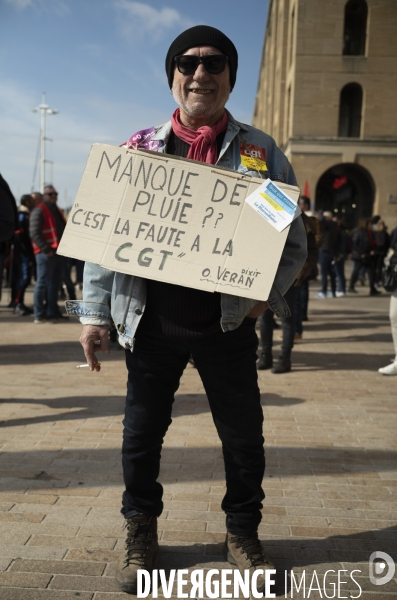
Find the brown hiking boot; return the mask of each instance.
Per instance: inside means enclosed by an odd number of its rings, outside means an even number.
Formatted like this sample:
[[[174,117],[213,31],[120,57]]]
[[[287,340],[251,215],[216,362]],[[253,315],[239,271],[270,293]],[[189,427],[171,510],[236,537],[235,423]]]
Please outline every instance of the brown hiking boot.
[[[126,519],[124,528],[127,528],[127,537],[125,545],[125,553],[120,559],[117,565],[115,578],[118,586],[122,591],[132,594],[137,594],[137,582],[138,570],[142,569],[152,572],[159,552],[157,529],[157,517],[151,515],[139,514],[130,518]]]
[[[241,574],[244,576],[244,571],[249,570],[251,579],[254,572],[258,569],[263,569],[263,575],[259,575],[257,579],[256,585],[258,592],[263,592],[265,587],[265,571],[270,570],[275,568],[271,561],[266,556],[262,546],[256,534],[252,536],[236,536],[227,532],[225,544],[225,553],[227,561],[232,564],[237,566]]]

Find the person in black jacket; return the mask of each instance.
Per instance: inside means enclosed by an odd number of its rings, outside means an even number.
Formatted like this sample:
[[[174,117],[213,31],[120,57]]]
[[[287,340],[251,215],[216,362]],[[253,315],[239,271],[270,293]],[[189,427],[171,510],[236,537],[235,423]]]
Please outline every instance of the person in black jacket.
[[[336,297],[336,276],[334,268],[335,259],[337,252],[337,245],[338,229],[337,225],[332,219],[332,213],[326,210],[319,219],[322,239],[322,244],[319,251],[319,259],[321,270],[321,279],[322,287],[321,291],[316,294],[316,297],[323,298],[330,297]],[[331,289],[330,293],[327,292],[328,282],[328,277],[330,277]]]
[[[333,217],[338,226],[338,231],[336,253],[334,266],[337,279],[337,287],[336,296],[341,297],[346,295],[346,285],[345,266],[345,262],[352,249],[351,246],[351,239],[346,229],[346,225],[343,219]]]
[[[358,227],[354,232],[352,238],[353,249],[352,254],[352,259],[354,262],[353,270],[351,276],[349,289],[348,291],[352,293],[357,293],[355,289],[355,285],[358,279],[360,270],[363,266],[367,270],[370,284],[370,295],[377,295],[381,293],[375,288],[375,278],[373,258],[375,254],[376,241],[372,233],[372,224],[370,219],[360,219]]]
[[[15,199],[8,184],[0,174],[0,243],[10,240],[14,232],[17,219],[17,213],[18,213]]]
[[[15,199],[8,184],[0,174],[0,298],[1,300],[2,283],[3,279],[4,265],[6,253],[8,249],[6,243],[10,240],[13,235],[17,221],[18,213]]]
[[[14,313],[22,316],[26,316],[32,314],[33,310],[24,305],[24,299],[25,292],[31,280],[34,261],[34,255],[29,233],[29,219],[30,211],[35,207],[35,199],[29,194],[25,194],[21,198],[18,216],[18,220],[17,229],[13,238],[14,245],[13,260],[13,265],[11,277],[11,289],[12,293],[10,306],[14,308]]]

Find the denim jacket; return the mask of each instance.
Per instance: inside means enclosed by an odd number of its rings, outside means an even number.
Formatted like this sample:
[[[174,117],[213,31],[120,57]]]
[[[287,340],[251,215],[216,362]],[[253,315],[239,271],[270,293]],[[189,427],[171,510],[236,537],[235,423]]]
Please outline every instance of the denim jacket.
[[[83,301],[66,301],[67,314],[78,317],[82,324],[117,326],[119,342],[123,347],[133,349],[135,333],[144,312],[146,303],[146,282],[144,278],[111,271],[92,263],[86,262],[84,272]],[[290,163],[271,137],[256,128],[237,122],[229,113],[229,121],[217,164],[249,176],[265,178],[296,185],[296,179]],[[289,309],[283,296],[293,283],[307,257],[307,241],[305,229],[300,216],[291,225],[273,285],[267,302],[270,309],[280,317],[289,315]],[[236,329],[258,301],[223,293],[221,293],[221,327],[224,332]],[[265,150],[265,160],[262,164],[267,170],[252,170],[242,164],[241,149],[254,147]],[[156,133],[152,139],[161,141],[158,152],[165,152],[171,129],[171,121],[156,129]]]

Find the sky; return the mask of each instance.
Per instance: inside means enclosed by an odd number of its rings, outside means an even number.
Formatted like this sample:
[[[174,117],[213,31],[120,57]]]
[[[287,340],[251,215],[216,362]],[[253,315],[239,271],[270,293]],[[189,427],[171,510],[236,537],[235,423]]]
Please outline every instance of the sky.
[[[268,0],[251,0],[245,6],[238,0],[202,0],[195,2],[176,0],[137,2],[130,0],[0,0],[0,172],[8,182],[17,200],[23,194],[39,188],[39,173],[33,180],[40,129],[40,115],[30,110],[40,105],[44,91],[47,104],[60,113],[47,116],[47,137],[53,140],[46,143],[46,175],[46,181],[55,185],[59,193],[59,205],[64,208],[72,206],[91,146],[97,142],[119,145],[140,129],[159,125],[169,120],[176,106],[168,87],[164,64],[166,53],[172,41],[186,28],[199,24],[207,24],[219,28],[234,42],[239,54],[237,83],[226,106],[238,120],[251,124],[257,87],[268,5]]]

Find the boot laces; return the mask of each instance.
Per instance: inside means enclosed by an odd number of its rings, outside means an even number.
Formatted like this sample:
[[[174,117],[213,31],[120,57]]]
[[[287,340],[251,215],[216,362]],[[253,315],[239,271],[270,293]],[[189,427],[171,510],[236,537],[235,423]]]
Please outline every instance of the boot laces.
[[[125,520],[124,529],[127,528],[127,537],[125,545],[126,555],[124,562],[127,566],[130,564],[135,564],[139,566],[144,566],[145,556],[152,538],[152,533],[149,528],[149,523],[142,523],[132,518]]]
[[[249,566],[254,567],[259,566],[265,564],[270,564],[265,554],[259,539],[256,537],[230,536],[230,542],[235,545],[235,547],[240,549],[241,554],[245,554],[245,558],[249,561]]]

